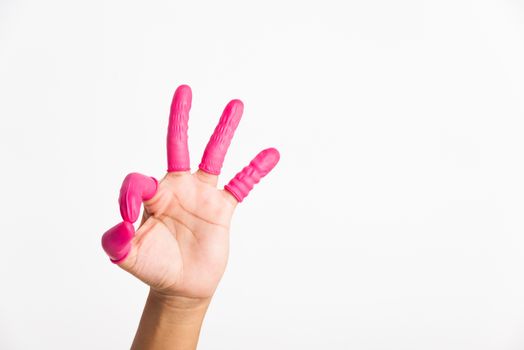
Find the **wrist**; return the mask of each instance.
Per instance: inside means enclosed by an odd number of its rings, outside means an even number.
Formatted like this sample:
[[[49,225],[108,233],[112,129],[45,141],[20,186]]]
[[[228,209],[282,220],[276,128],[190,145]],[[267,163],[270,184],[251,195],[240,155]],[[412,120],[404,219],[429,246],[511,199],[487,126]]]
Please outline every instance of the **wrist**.
[[[151,289],[148,298],[148,303],[152,304],[159,312],[166,316],[166,321],[179,322],[184,322],[184,323],[197,321],[201,322],[211,301],[211,297],[205,298],[192,298],[167,294]]]
[[[191,298],[179,296],[168,295],[151,289],[149,294],[135,339],[133,343],[132,349],[146,349],[151,350],[172,348],[181,349],[196,349],[201,326],[211,298]]]

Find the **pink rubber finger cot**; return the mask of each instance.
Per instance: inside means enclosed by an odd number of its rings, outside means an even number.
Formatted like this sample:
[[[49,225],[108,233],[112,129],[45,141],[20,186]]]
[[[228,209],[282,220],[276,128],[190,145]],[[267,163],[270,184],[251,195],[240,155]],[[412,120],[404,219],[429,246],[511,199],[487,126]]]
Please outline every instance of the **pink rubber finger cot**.
[[[134,228],[132,224],[138,219],[142,202],[151,199],[156,193],[158,184],[156,179],[137,173],[132,173],[127,175],[122,184],[119,198],[120,212],[124,221],[107,230],[102,237],[102,244],[103,248],[112,262],[117,263],[123,261],[128,254],[131,248],[131,242],[134,236],[135,232]]]
[[[150,199],[156,194],[158,183],[155,178],[146,176],[138,173],[130,173],[125,178],[121,187],[119,199],[120,212],[123,220],[133,223],[138,219],[142,202]]]
[[[243,103],[239,100],[233,100],[228,103],[223,112],[218,124],[215,129],[205,149],[199,168],[204,171],[210,174],[219,175],[225,158],[226,153],[229,147],[235,131],[241,119],[243,111]]]
[[[278,162],[280,157],[279,152],[274,148],[269,148],[262,151],[243,169],[225,186],[225,189],[231,193],[236,198],[238,202],[242,202],[243,200],[258,182],[273,169]]]
[[[192,94],[190,87],[186,85],[180,85],[176,90],[171,105],[169,123],[168,127],[167,142],[168,172],[179,171],[185,171],[190,170],[190,161],[188,147],[188,126],[189,112],[191,108]]]
[[[133,225],[130,223],[125,221],[118,224],[106,231],[102,237],[102,246],[104,250],[109,257],[112,262],[117,263],[122,261],[126,258],[128,254],[131,249],[131,242],[134,236],[135,232]]]

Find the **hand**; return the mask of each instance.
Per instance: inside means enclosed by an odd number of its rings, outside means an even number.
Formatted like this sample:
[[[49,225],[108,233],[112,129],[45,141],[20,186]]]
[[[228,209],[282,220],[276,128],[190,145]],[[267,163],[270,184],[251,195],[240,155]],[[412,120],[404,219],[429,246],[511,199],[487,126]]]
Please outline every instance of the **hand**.
[[[262,151],[226,185],[224,190],[217,188],[218,177],[228,148],[243,111],[243,103],[233,99],[225,108],[218,124],[206,148],[198,170],[194,173],[190,172],[187,138],[188,120],[192,94],[189,86],[181,85],[176,90],[171,107],[167,140],[168,172],[161,181],[136,173],[129,174],[125,179],[120,191],[119,203],[123,222],[108,230],[102,237],[102,246],[113,262],[149,285],[156,295],[175,296],[198,299],[211,298],[225,270],[228,254],[230,221],[237,203],[244,199],[255,184],[275,166],[279,159],[278,151],[272,148]],[[144,206],[142,222],[136,233],[132,224],[137,221],[142,201]]]

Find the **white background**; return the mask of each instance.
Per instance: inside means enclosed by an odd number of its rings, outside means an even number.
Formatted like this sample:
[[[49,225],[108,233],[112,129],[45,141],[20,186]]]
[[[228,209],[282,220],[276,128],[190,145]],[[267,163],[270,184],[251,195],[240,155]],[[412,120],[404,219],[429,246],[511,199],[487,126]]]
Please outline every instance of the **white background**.
[[[165,139],[169,106],[173,91],[182,82],[192,86],[194,99],[190,122],[190,147],[194,169],[225,104],[234,97],[245,101],[245,113],[225,163],[222,185],[264,147],[276,146],[282,155],[280,164],[240,207],[233,220],[230,263],[205,320],[200,349],[524,349],[524,3],[516,1],[196,1],[0,1],[0,214],[0,349],[125,349],[131,344],[148,288],[109,262],[99,244],[103,231],[120,221],[117,199],[121,179],[132,170],[161,177],[166,168]]]

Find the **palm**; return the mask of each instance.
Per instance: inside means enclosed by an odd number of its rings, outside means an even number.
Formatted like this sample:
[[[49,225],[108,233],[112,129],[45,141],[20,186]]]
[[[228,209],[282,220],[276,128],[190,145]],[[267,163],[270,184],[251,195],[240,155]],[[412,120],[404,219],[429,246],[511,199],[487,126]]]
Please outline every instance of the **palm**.
[[[227,262],[230,221],[234,210],[234,204],[225,192],[204,181],[196,174],[176,174],[168,173],[159,185],[157,194],[150,200],[144,203],[145,212],[143,222],[135,237],[135,243],[128,257],[121,266],[155,289],[189,297],[206,297],[212,295],[224,271]]]
[[[212,295],[224,271],[227,262],[230,221],[236,204],[245,198],[254,185],[274,167],[279,159],[278,150],[270,148],[261,152],[220,191],[216,186],[225,155],[243,111],[243,103],[236,99],[228,103],[206,148],[198,172],[189,173],[189,154],[187,144],[187,132],[192,93],[188,86],[182,85],[176,90],[171,107],[167,141],[168,165],[168,174],[158,183],[152,178],[136,173],[129,174],[122,184],[119,201],[123,221],[107,231],[102,238],[102,245],[111,260],[158,291],[187,297],[204,298]],[[142,202],[145,208],[142,223],[136,233],[132,224],[137,220]]]

